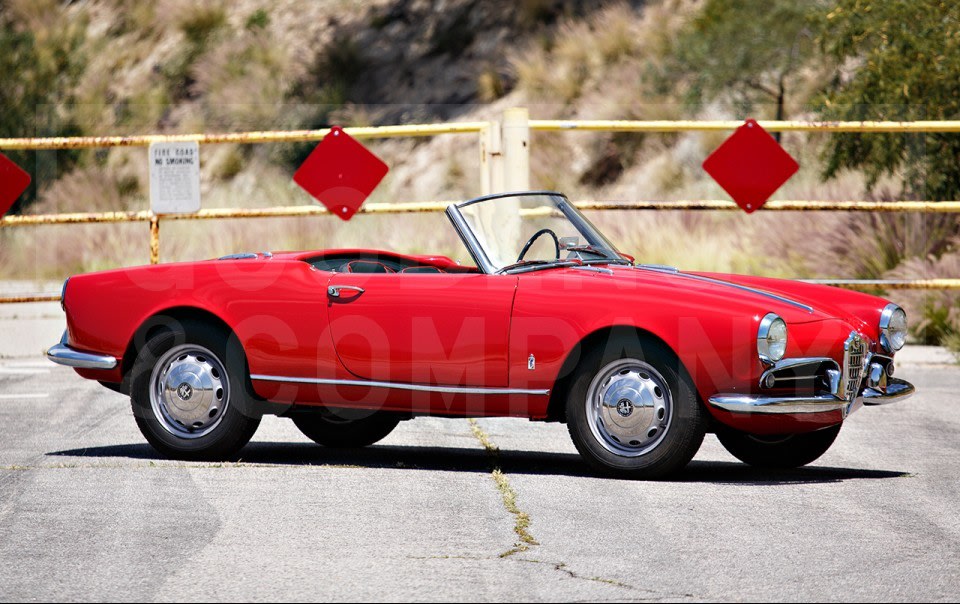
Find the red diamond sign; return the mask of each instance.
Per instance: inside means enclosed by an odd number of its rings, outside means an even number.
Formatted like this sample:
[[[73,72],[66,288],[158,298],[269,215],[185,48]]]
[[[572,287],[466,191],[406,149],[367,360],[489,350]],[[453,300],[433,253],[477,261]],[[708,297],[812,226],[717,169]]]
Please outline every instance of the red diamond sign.
[[[14,203],[26,189],[29,185],[31,181],[30,175],[1,153],[0,154],[0,217],[4,216]]]
[[[294,181],[307,192],[322,203],[334,214],[344,220],[349,220],[356,213],[363,203],[384,177],[389,169],[385,163],[338,127],[333,127],[294,174]]]
[[[751,213],[763,206],[770,196],[797,172],[799,165],[755,120],[749,119],[716,149],[703,163],[703,168],[733,199],[742,210]]]

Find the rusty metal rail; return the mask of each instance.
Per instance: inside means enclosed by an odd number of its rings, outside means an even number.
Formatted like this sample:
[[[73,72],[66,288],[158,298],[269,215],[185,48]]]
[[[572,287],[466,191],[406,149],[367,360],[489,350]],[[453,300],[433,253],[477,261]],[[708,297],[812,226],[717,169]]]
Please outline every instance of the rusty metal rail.
[[[607,132],[679,132],[702,131],[723,131],[734,130],[745,123],[739,120],[717,120],[711,121],[681,120],[677,121],[665,120],[529,120],[529,129],[536,131],[584,131]],[[887,121],[788,121],[758,120],[758,124],[766,130],[774,132],[829,132],[844,133],[859,132],[882,133],[923,132],[960,132],[960,121],[917,121],[909,122]]]
[[[331,213],[320,205],[303,205],[266,208],[214,208],[202,209],[196,213],[155,215],[150,211],[103,212],[10,216],[0,219],[0,228],[46,225],[145,222],[149,223],[151,263],[159,263],[159,230],[161,221],[206,220],[324,216]],[[760,211],[816,211],[960,213],[960,201],[937,202],[933,201],[853,201],[775,200],[767,203]],[[657,201],[578,201],[573,203],[580,209],[586,211],[741,211],[735,203],[724,200],[661,200]],[[893,281],[883,280],[820,279],[812,282],[858,289],[877,290],[884,289],[951,290],[960,289],[960,279],[934,279]],[[368,203],[358,213],[368,215],[375,215],[443,212],[451,201],[430,201],[406,203]],[[59,296],[42,295],[0,298],[0,304],[32,302],[47,302],[59,300]],[[521,215],[528,217],[545,216],[553,211],[548,208],[530,208],[521,210]]]
[[[145,135],[91,137],[15,138],[0,138],[0,149],[15,150],[45,150],[148,146],[153,143],[194,142],[201,144],[216,144],[231,143],[235,144],[288,143],[320,140],[330,132],[329,128],[313,130],[285,131],[262,131],[235,133],[199,134]],[[368,139],[434,136],[444,134],[480,133],[489,122],[455,122],[443,124],[421,124],[375,127],[348,127],[343,130],[357,139]]]
[[[269,208],[206,208],[195,213],[156,215],[149,211],[73,213],[42,215],[19,215],[0,218],[0,228],[41,225],[102,223],[232,219],[241,218],[271,218],[321,216],[331,214],[326,208],[318,205],[280,206]],[[775,200],[767,203],[760,211],[820,211],[922,213],[960,213],[960,201],[935,202],[931,201],[833,201]],[[642,211],[646,210],[701,211],[741,211],[735,203],[724,200],[679,200],[671,201],[577,201],[573,204],[583,211]],[[359,210],[358,214],[371,215],[443,212],[452,201],[428,201],[401,203],[367,203]],[[531,217],[550,212],[547,208],[530,208],[521,211],[521,215]]]
[[[108,136],[98,137],[0,138],[0,149],[15,150],[44,150],[146,146],[158,142],[196,142],[200,144],[224,144],[289,143],[320,140],[329,132],[328,128],[312,130],[284,131],[258,131],[233,133]],[[535,131],[671,132],[708,131],[725,131],[737,129],[744,122],[737,120],[719,120],[707,121],[685,120],[670,121],[666,120],[529,120],[529,129]],[[776,132],[871,132],[875,133],[920,132],[960,132],[960,121],[922,121],[908,122],[886,121],[843,121],[821,122],[759,120],[759,124],[766,130]],[[423,137],[447,134],[479,133],[489,126],[489,122],[454,122],[442,124],[421,124],[373,127],[348,127],[343,130],[357,139],[369,139],[407,137]]]
[[[35,295],[27,295],[21,296],[0,298],[0,304],[36,303],[39,302],[56,302],[60,301],[61,297],[59,294],[37,294]]]
[[[938,278],[934,279],[896,280],[869,280],[847,279],[805,279],[801,280],[810,283],[829,285],[860,290],[960,290],[960,279],[954,278]]]

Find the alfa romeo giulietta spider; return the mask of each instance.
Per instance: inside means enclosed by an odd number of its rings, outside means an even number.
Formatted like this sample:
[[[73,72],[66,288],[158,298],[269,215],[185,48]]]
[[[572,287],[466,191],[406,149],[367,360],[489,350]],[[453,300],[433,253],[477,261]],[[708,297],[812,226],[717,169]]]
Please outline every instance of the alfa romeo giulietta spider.
[[[914,393],[913,385],[894,376],[894,354],[906,343],[906,315],[897,305],[871,295],[798,281],[681,271],[671,267],[641,264],[621,252],[563,195],[551,191],[491,195],[450,205],[445,213],[473,261],[461,264],[441,255],[414,255],[364,249],[238,254],[214,260],[138,267],[73,276],[64,283],[62,301],[68,324],[61,342],[48,350],[48,358],[129,397],[136,421],[145,438],[163,455],[187,459],[231,459],[251,439],[264,413],[288,416],[309,439],[328,447],[363,447],[385,438],[401,421],[425,415],[448,417],[514,417],[566,423],[575,446],[587,463],[599,471],[627,477],[654,478],[678,471],[692,459],[709,431],[740,461],[766,467],[796,467],[815,461],[832,445],[847,417],[862,406],[896,402]]]

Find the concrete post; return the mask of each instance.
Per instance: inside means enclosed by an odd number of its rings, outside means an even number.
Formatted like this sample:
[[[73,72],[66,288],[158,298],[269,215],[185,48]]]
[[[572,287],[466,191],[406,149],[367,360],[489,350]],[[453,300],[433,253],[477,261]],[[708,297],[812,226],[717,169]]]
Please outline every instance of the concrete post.
[[[504,168],[502,148],[502,131],[500,122],[491,120],[480,133],[479,142],[481,169],[481,196],[504,191]]]
[[[530,144],[529,111],[525,108],[511,108],[504,111],[502,140],[504,173],[504,192],[525,191],[530,189],[530,172],[529,149]]]

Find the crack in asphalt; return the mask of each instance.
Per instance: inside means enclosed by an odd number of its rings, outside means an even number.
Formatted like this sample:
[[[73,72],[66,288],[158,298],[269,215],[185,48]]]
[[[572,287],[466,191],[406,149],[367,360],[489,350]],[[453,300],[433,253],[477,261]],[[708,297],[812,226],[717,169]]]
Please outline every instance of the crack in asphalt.
[[[505,509],[514,516],[514,531],[518,538],[514,547],[500,554],[499,558],[505,558],[521,552],[525,552],[532,546],[539,545],[530,532],[529,527],[531,522],[529,514],[520,510],[517,504],[517,493],[500,467],[499,460],[499,448],[491,441],[489,436],[472,417],[468,419],[472,433],[485,449],[491,459],[491,476],[500,494]]]
[[[574,580],[598,583],[647,595],[630,597],[627,601],[661,601],[665,599],[698,599],[694,594],[663,593],[648,589],[638,587],[615,580],[597,576],[586,576],[571,570],[565,562],[557,562],[519,557],[512,557],[506,560],[511,562],[541,565],[561,573]],[[491,561],[504,560],[503,556],[441,555],[431,556],[408,556],[408,559],[417,560],[452,560],[475,561]],[[601,600],[592,599],[584,601],[596,602]]]
[[[531,519],[529,514],[521,510],[517,503],[518,495],[500,466],[499,459],[499,448],[473,417],[468,420],[472,433],[484,448],[490,457],[491,475],[501,496],[505,509],[515,517],[514,531],[518,537],[518,542],[510,549],[500,554],[495,558],[479,556],[431,556],[417,559],[452,559],[475,560],[509,559],[514,562],[544,565],[575,580],[599,583],[623,589],[648,593],[656,597],[638,598],[640,600],[649,600],[664,599],[663,595],[647,589],[640,590],[631,585],[612,579],[596,576],[586,576],[578,573],[569,568],[566,562],[554,562],[513,556],[517,554],[529,551],[531,547],[540,545],[529,530]],[[693,597],[685,594],[665,597]]]
[[[634,586],[618,581],[597,576],[590,577],[581,575],[568,568],[567,562],[552,562],[548,561],[524,558],[517,558],[515,561],[520,562],[550,566],[557,571],[567,574],[570,578],[601,583],[621,588],[632,590],[638,590]],[[650,593],[656,593],[651,591]]]

